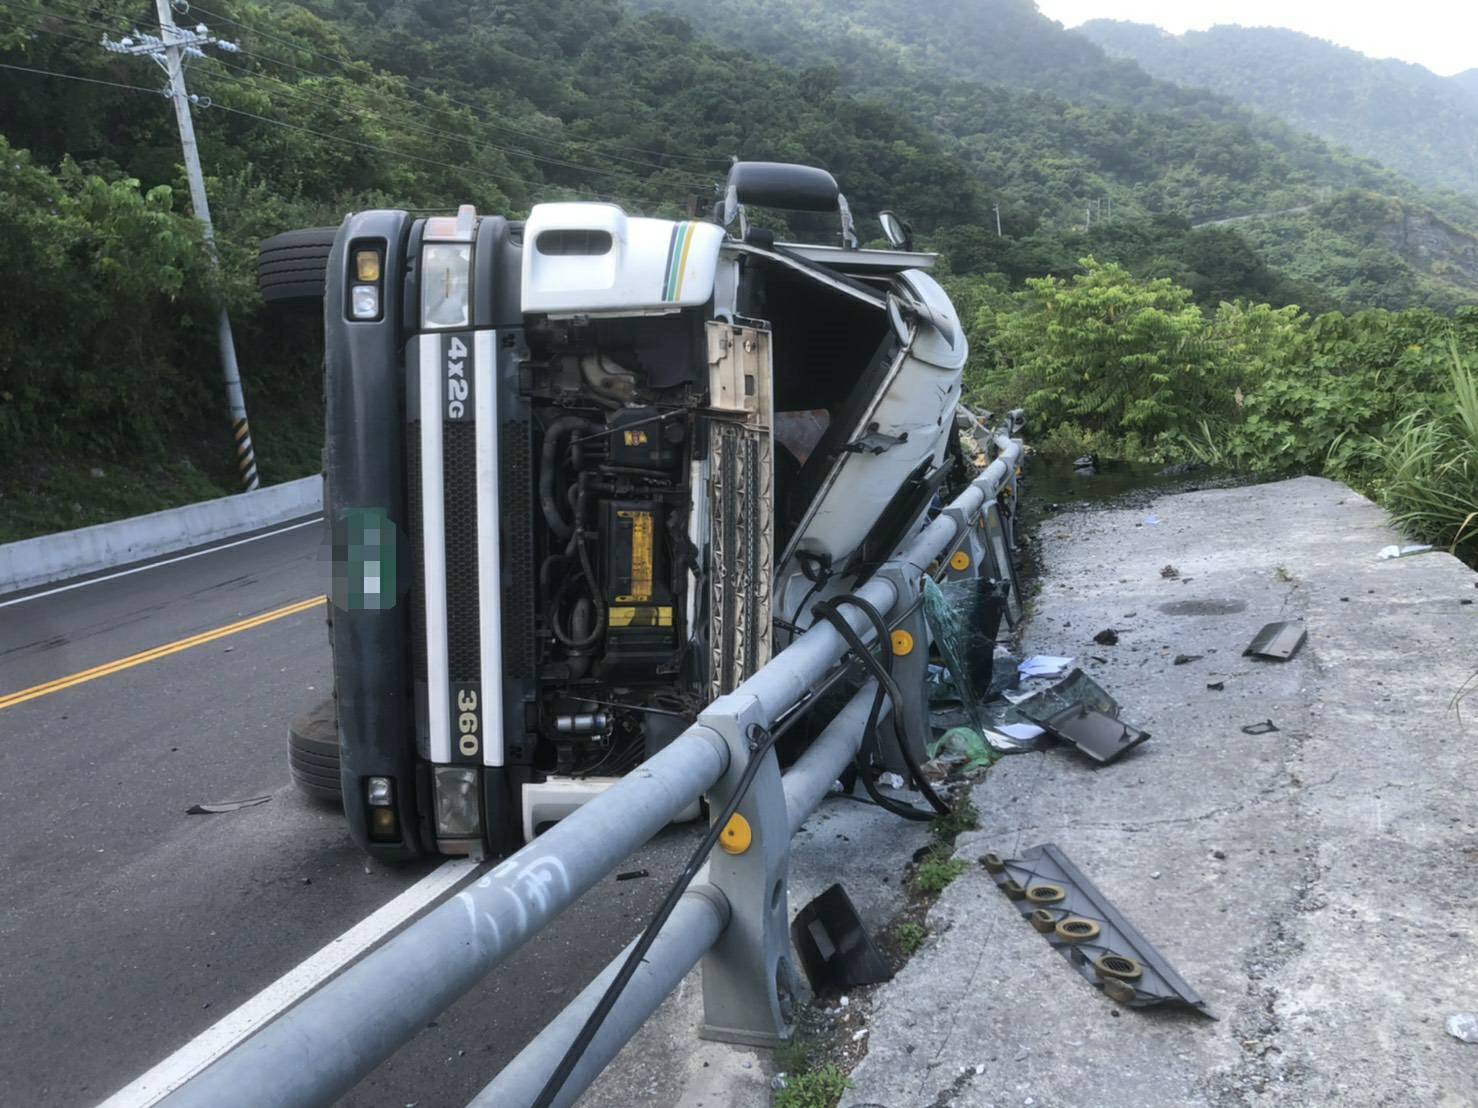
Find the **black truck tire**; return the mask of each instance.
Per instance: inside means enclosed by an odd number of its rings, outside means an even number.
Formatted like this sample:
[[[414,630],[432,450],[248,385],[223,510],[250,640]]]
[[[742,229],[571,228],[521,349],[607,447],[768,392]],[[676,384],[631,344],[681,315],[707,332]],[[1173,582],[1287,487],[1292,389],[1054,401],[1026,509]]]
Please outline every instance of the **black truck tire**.
[[[335,703],[332,697],[328,697],[293,718],[289,727],[289,761],[291,774],[295,785],[313,799],[337,806],[342,803],[339,747]]]
[[[257,266],[259,289],[264,300],[271,302],[306,299],[323,299],[329,257],[338,231],[338,227],[322,227],[288,231],[264,240],[259,247]]]

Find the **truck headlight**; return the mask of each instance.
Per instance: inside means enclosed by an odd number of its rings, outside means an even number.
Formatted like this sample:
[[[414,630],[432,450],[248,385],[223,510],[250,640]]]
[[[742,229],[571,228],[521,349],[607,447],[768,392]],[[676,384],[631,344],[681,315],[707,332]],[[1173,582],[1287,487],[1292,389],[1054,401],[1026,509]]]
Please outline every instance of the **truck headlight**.
[[[439,837],[466,837],[480,835],[481,828],[477,767],[437,766],[434,770],[434,786],[437,833]]]
[[[470,287],[471,245],[460,243],[428,243],[423,247],[421,268],[422,324],[425,329],[465,328],[470,322]]]

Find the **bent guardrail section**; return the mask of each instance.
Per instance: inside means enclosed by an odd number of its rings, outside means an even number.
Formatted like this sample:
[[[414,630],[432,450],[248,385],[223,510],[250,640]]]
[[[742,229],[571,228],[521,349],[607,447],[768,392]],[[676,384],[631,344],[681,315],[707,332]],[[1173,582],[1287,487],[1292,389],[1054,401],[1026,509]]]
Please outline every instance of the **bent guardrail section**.
[[[797,980],[789,958],[787,878],[790,839],[858,752],[876,686],[867,681],[783,776],[772,746],[755,740],[806,709],[842,666],[849,647],[837,628],[820,620],[733,692],[713,702],[679,738],[596,798],[206,1068],[162,1102],[172,1106],[320,1105],[345,1093],[696,799],[706,794],[715,813],[731,804],[754,759],[762,760],[736,808],[749,832],[748,842],[715,853],[682,898],[552,1103],[571,1105],[699,959],[703,963],[704,1038],[771,1046],[790,1037]],[[1000,498],[1014,498],[1023,448],[1020,440],[996,433],[997,459],[854,594],[884,614],[890,631],[907,630],[917,644],[929,642],[920,599],[924,576],[973,577],[989,566],[994,577],[1010,576],[987,534],[981,513]],[[480,1106],[532,1105],[631,951],[629,946],[472,1101]],[[866,645],[877,641],[874,625],[851,606],[842,615]],[[903,686],[903,710],[916,711],[925,696],[922,679]],[[1023,417],[1013,411],[1007,428],[1019,432]]]

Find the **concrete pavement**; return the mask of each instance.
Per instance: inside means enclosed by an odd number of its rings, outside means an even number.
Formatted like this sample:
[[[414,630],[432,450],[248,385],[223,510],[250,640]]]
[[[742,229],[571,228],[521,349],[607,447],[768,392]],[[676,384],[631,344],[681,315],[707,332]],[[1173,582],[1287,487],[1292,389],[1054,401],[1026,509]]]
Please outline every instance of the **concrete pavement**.
[[[1452,699],[1478,664],[1478,576],[1444,553],[1381,562],[1375,552],[1397,539],[1377,507],[1333,481],[1306,479],[1163,498],[1145,510],[1068,513],[1041,528],[1042,587],[1026,631],[1026,651],[1074,655],[1123,705],[1125,718],[1155,736],[1116,763],[1099,769],[1064,747],[1005,759],[973,790],[983,823],[955,844],[972,868],[946,890],[927,918],[931,935],[898,978],[875,993],[868,1055],[853,1073],[847,1108],[1015,1105],[1470,1105],[1478,1103],[1478,1049],[1445,1033],[1447,1013],[1478,1008],[1478,806],[1474,803],[1476,701],[1459,718]],[[1221,1016],[1120,1009],[1071,970],[974,863],[987,850],[1010,857],[1039,842],[1057,842]],[[1303,618],[1310,636],[1301,653],[1286,663],[1247,660],[1240,652],[1264,622]],[[1279,731],[1250,737],[1239,728],[1268,718]],[[1095,645],[1093,635],[1112,626],[1118,645]],[[1175,666],[1177,653],[1203,658]]]

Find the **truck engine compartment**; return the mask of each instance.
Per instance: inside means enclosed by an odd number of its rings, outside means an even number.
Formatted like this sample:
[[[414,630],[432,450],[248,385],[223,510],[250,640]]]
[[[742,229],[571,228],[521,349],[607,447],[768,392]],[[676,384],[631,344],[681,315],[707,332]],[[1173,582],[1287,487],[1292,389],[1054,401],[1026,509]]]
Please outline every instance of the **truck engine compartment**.
[[[691,645],[691,595],[702,574],[699,552],[690,538],[693,461],[701,458],[706,421],[697,412],[706,387],[701,349],[703,322],[688,312],[652,319],[555,320],[528,329],[529,356],[519,382],[532,410],[537,439],[536,579],[538,752],[534,769],[566,777],[615,776],[636,765],[685,725],[700,705],[700,662]]]

